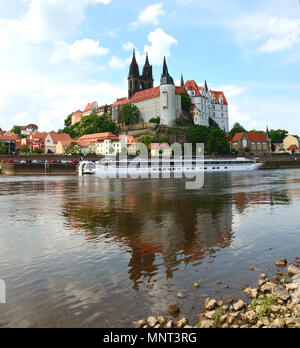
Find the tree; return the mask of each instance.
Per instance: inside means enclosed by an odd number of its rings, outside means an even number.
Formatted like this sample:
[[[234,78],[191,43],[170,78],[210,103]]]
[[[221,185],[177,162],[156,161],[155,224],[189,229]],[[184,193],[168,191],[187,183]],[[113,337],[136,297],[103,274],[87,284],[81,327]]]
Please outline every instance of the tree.
[[[4,145],[0,143],[0,154],[6,154],[7,153],[9,148],[8,147],[7,145]]]
[[[64,126],[66,127],[70,127],[72,123],[72,115],[74,114],[70,114],[70,116],[69,114],[64,122]]]
[[[209,126],[211,127],[220,128],[218,124],[219,123],[216,123],[210,116],[209,118]]]
[[[34,154],[42,154],[43,153],[43,149],[39,148],[35,148],[33,151]]]
[[[218,128],[211,128],[209,136],[208,152],[211,153],[218,155],[229,154],[230,150],[230,148],[226,137],[226,133],[220,129]]]
[[[207,144],[209,139],[210,128],[205,126],[196,126],[189,130],[188,135],[188,141],[193,144],[200,143],[202,143]]]
[[[129,125],[138,123],[140,117],[140,113],[138,107],[132,104],[126,104],[121,110],[119,114],[119,119],[120,123],[122,123],[126,125]]]
[[[247,132],[244,127],[237,122],[237,123],[234,124],[233,127],[230,132],[230,137],[233,138],[236,133],[245,132]]]
[[[166,136],[164,136],[159,139],[159,143],[165,143],[169,144],[169,138]]]
[[[65,153],[68,155],[82,155],[82,149],[80,145],[75,142],[73,142],[66,148]]]
[[[20,136],[21,136],[21,131],[20,127],[14,126],[11,131],[11,132]]]
[[[269,134],[270,132],[271,141],[273,144],[276,143],[282,143],[285,138],[288,134],[289,132],[285,130],[278,129],[276,130],[270,130]]]
[[[192,107],[192,103],[191,99],[188,95],[183,92],[180,92],[181,97],[181,101],[182,109],[186,111],[190,111],[191,107]]]
[[[149,122],[149,123],[160,124],[160,118],[158,115],[158,117],[150,119]]]
[[[30,153],[31,150],[29,146],[26,145],[21,148],[21,153],[25,153],[26,154]]]

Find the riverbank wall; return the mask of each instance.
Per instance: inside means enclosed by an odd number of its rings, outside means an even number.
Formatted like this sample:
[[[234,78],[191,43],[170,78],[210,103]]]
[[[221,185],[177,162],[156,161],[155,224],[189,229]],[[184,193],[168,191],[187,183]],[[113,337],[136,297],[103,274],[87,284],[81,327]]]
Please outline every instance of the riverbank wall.
[[[271,161],[265,161],[262,167],[261,168],[262,170],[279,169],[289,169],[300,168],[300,160],[296,160],[292,161],[293,160],[285,161],[281,161],[283,160],[278,161],[273,160]]]
[[[0,162],[0,172],[4,175],[77,175],[77,164],[65,164],[33,163],[7,163],[1,164]]]

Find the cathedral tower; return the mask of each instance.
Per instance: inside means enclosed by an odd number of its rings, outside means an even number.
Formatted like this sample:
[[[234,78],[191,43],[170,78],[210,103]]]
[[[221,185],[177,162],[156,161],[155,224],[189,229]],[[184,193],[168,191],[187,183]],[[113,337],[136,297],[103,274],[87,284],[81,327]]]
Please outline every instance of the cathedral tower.
[[[174,126],[176,123],[176,95],[175,90],[176,92],[174,81],[172,77],[169,74],[166,61],[166,58],[164,58],[163,72],[161,77],[160,94],[160,108],[161,108],[160,112],[161,124],[169,126]]]
[[[153,88],[154,79],[153,78],[152,67],[149,62],[148,55],[148,53],[146,53],[146,59],[141,78],[141,84],[142,90]]]
[[[133,50],[133,56],[129,71],[128,82],[128,99],[131,99],[134,95],[136,92],[140,91],[140,86],[141,84],[139,71],[139,67],[136,60],[135,54],[135,50]]]

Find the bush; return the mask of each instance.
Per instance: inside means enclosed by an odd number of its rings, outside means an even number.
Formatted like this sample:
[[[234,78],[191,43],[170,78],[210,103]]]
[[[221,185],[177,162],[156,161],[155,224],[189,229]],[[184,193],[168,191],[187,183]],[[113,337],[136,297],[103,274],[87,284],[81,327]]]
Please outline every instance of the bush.
[[[160,118],[158,115],[158,117],[150,119],[149,122],[150,123],[158,124],[159,126],[160,122]]]

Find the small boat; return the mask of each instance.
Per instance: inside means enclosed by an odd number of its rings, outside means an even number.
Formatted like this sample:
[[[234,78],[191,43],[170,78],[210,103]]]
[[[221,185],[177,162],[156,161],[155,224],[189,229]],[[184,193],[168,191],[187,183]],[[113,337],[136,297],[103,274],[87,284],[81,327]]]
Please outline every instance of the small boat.
[[[81,175],[86,175],[95,174],[97,169],[95,163],[91,161],[81,161],[78,165],[77,170],[80,176]]]

